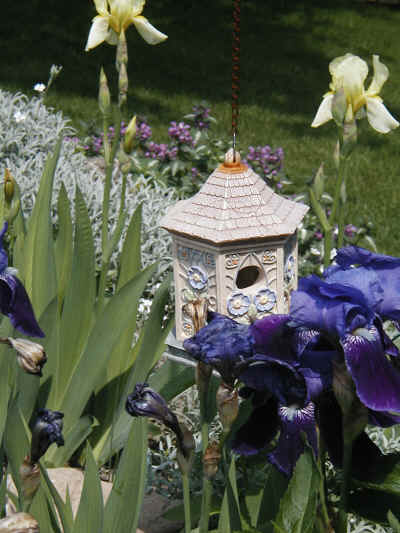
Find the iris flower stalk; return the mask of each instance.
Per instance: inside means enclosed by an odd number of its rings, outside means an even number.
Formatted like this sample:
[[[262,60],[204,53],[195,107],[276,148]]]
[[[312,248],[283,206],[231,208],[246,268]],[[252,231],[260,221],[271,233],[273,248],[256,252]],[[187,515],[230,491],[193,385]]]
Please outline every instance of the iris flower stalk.
[[[51,444],[56,443],[58,447],[64,445],[64,441],[62,433],[64,414],[58,411],[52,411],[48,409],[40,409],[32,430],[32,434],[30,455],[26,457],[20,467],[19,471],[22,485],[24,510],[28,510],[40,485],[40,471],[38,462],[45,453]]]
[[[145,0],[93,0],[97,13],[92,22],[85,50],[89,51],[105,41],[116,46],[116,67],[118,74],[118,107],[114,118],[115,136],[111,147],[108,137],[110,122],[111,101],[106,76],[102,68],[100,76],[99,93],[99,106],[103,116],[103,137],[106,168],[103,198],[102,225],[102,260],[97,301],[97,310],[101,310],[104,304],[105,291],[108,269],[112,253],[120,238],[126,219],[125,201],[127,181],[127,175],[130,169],[130,161],[120,144],[121,118],[121,110],[127,99],[128,89],[128,50],[125,32],[133,24],[141,36],[147,43],[154,45],[162,42],[168,37],[153,26],[142,14],[145,4]],[[116,228],[113,235],[108,234],[108,217],[111,183],[115,160],[118,155],[121,165],[122,177],[120,207]]]
[[[400,413],[400,372],[397,367],[398,349],[387,335],[383,327],[384,321],[390,320],[398,327],[400,316],[400,259],[375,253],[352,245],[338,250],[334,265],[325,271],[323,279],[313,275],[299,280],[298,290],[292,293],[290,313],[294,323],[299,327],[314,328],[323,333],[335,347],[340,357],[335,360],[333,367],[333,389],[342,413],[342,447],[344,479],[341,497],[340,531],[344,531],[347,502],[347,489],[350,472],[352,450],[359,439],[367,422],[384,427],[399,423],[400,417],[394,413]],[[322,429],[326,432],[322,419]]]
[[[311,126],[318,127],[333,119],[338,127],[338,141],[334,156],[337,175],[332,209],[328,220],[322,214],[322,208],[315,198],[310,197],[313,208],[324,230],[325,247],[324,266],[328,267],[331,259],[332,239],[332,229],[338,224],[338,248],[343,245],[345,221],[346,186],[346,162],[357,141],[357,121],[366,116],[373,129],[382,134],[388,133],[399,126],[399,122],[391,115],[384,105],[382,99],[379,94],[389,75],[389,70],[380,60],[378,55],[373,55],[373,77],[367,90],[364,86],[368,73],[368,64],[358,56],[348,53],[334,59],[329,66],[329,70],[332,78],[329,91],[325,94]]]
[[[200,406],[200,413],[201,435],[203,462],[207,452],[209,443],[209,421],[208,410],[210,391],[210,381],[212,373],[212,367],[203,361],[198,360],[196,370],[196,383],[198,390]],[[198,297],[186,304],[185,311],[192,319],[194,326],[195,332],[199,331],[206,325],[207,311],[208,305],[206,299]],[[207,533],[210,513],[212,494],[212,484],[207,475],[203,475],[203,483],[201,513],[199,527],[199,533]]]
[[[192,433],[182,424],[180,424],[175,414],[169,408],[163,397],[154,390],[149,387],[147,383],[137,383],[134,388],[133,392],[127,397],[126,404],[126,409],[129,414],[134,417],[144,416],[157,419],[174,432],[177,439],[177,461],[181,472],[184,498],[185,528],[185,533],[190,533],[191,529],[190,500],[190,494],[189,475],[191,468],[194,454],[195,444]]]

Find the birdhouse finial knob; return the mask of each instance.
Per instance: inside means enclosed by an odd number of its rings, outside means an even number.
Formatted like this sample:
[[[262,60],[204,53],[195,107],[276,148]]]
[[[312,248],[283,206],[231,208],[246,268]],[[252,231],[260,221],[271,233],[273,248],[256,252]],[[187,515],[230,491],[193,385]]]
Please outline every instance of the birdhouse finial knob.
[[[230,148],[225,155],[225,158],[224,163],[227,165],[237,164],[239,165],[241,161],[240,155],[238,151],[235,151],[235,159],[233,156],[234,153],[232,148]]]

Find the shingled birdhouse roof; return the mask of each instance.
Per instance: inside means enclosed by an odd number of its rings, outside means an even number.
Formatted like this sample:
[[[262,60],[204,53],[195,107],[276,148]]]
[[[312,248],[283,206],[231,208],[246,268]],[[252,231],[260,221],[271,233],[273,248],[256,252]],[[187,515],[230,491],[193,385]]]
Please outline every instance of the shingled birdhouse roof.
[[[169,209],[161,222],[161,226],[171,232],[182,235],[207,241],[216,244],[222,244],[245,240],[271,238],[293,234],[309,208],[303,204],[292,201],[277,194],[269,187],[262,178],[246,165],[240,162],[240,157],[237,152],[233,162],[233,153],[231,149],[226,155],[225,160],[209,177],[197,194],[186,200],[180,201]]]

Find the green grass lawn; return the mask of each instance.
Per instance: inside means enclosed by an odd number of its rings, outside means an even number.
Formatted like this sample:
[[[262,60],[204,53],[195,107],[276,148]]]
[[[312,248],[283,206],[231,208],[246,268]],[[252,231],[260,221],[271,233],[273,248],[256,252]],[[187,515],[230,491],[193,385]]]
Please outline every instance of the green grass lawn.
[[[394,116],[400,119],[400,41],[397,36],[400,25],[400,9],[352,1],[314,0],[305,1],[287,0],[242,0],[241,35],[241,97],[239,146],[246,150],[248,145],[267,144],[284,147],[286,172],[299,185],[313,173],[321,161],[326,161],[328,170],[336,133],[333,122],[314,130],[309,126],[330,80],[328,66],[331,59],[350,51],[371,62],[371,54],[378,54],[390,70],[390,77],[382,92],[385,103]],[[230,132],[231,35],[232,20],[230,0],[148,0],[144,13],[155,26],[170,37],[165,43],[153,48],[142,41],[133,28],[128,31],[130,88],[127,114],[144,113],[152,127],[155,140],[165,140],[169,122],[181,118],[196,103],[206,100],[211,104],[213,115],[218,119],[217,134],[225,136]],[[91,18],[96,14],[91,0],[70,0],[64,3],[54,0],[26,1],[4,5],[0,26],[4,41],[0,61],[1,87],[31,93],[35,82],[46,81],[50,64],[61,64],[64,68],[48,98],[49,105],[64,111],[81,133],[91,124],[99,119],[97,107],[97,82],[100,65],[104,66],[111,83],[115,88],[114,67],[115,48],[105,44],[88,53],[84,49]],[[400,256],[398,213],[400,205],[399,170],[400,128],[386,136],[375,133],[364,120],[359,130],[359,143],[350,164],[348,221],[356,224],[367,218],[374,222],[376,241],[381,252]]]

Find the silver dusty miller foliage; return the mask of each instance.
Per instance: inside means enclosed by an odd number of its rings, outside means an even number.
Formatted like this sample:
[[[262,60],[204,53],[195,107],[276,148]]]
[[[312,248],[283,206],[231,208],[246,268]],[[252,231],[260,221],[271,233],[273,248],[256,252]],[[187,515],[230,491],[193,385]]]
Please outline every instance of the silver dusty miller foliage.
[[[24,215],[29,216],[34,203],[46,159],[53,149],[60,134],[64,137],[62,148],[56,171],[52,205],[53,222],[57,223],[57,214],[56,205],[61,183],[65,185],[72,207],[76,185],[81,189],[87,205],[92,224],[97,260],[101,254],[100,240],[103,187],[103,176],[100,170],[89,163],[87,158],[80,152],[76,152],[74,143],[67,139],[75,133],[68,120],[61,112],[54,112],[46,107],[40,97],[29,98],[21,93],[13,94],[0,90],[0,175],[4,176],[4,171],[7,167],[20,187]],[[160,259],[159,274],[170,265],[170,240],[166,231],[159,229],[159,222],[167,207],[177,201],[174,190],[157,184],[149,185],[143,177],[139,177],[127,187],[126,206],[129,215],[128,220],[138,205],[142,202],[142,262],[144,266]],[[109,231],[114,229],[119,207],[121,176],[116,167],[110,197],[109,222]],[[111,273],[116,271],[118,255],[121,250],[123,239],[121,239],[117,250],[112,259]]]

